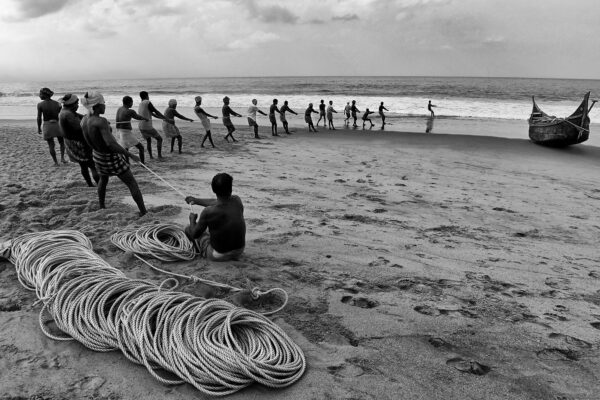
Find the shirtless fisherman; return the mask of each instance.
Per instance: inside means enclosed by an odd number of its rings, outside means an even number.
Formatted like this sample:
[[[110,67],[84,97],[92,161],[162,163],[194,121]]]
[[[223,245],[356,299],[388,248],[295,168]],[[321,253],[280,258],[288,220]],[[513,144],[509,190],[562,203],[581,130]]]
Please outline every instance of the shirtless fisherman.
[[[217,198],[213,199],[203,199],[190,196],[186,197],[186,202],[190,204],[197,204],[205,207],[198,220],[198,214],[191,213],[189,217],[190,223],[185,229],[185,233],[195,244],[203,257],[216,261],[225,261],[238,259],[244,252],[246,227],[243,214],[244,209],[241,199],[236,195],[232,195],[232,183],[233,179],[228,173],[219,173],[213,177],[211,187]]]
[[[47,141],[50,154],[54,162],[55,166],[59,165],[56,157],[54,138],[56,137],[60,145],[61,159],[62,164],[67,162],[64,157],[65,153],[65,146],[61,131],[59,127],[59,115],[61,108],[60,104],[56,101],[51,99],[54,93],[53,91],[48,88],[42,88],[39,93],[39,96],[42,101],[37,104],[37,120],[38,134],[43,134],[43,139]]]
[[[124,96],[122,100],[122,106],[117,110],[116,117],[116,125],[118,136],[118,142],[123,148],[128,149],[134,145],[138,150],[141,163],[145,163],[144,151],[144,147],[134,135],[132,129],[131,120],[132,118],[138,120],[148,121],[148,119],[140,115],[130,108],[133,106],[133,99],[129,96]]]
[[[283,105],[280,109],[280,120],[282,123],[286,133],[291,135],[291,133],[288,129],[288,124],[285,113],[288,111],[294,115],[298,115],[296,112],[291,109],[288,105],[288,101],[286,100]]]
[[[92,148],[94,162],[99,175],[98,190],[99,204],[101,209],[105,209],[105,201],[106,189],[110,176],[116,176],[127,185],[134,200],[138,207],[140,216],[146,215],[147,211],[145,207],[143,197],[136,181],[126,161],[126,156],[138,162],[139,158],[120,146],[112,134],[107,120],[101,116],[105,111],[104,97],[98,92],[92,91],[86,93],[80,102],[91,113],[82,119],[82,126],[84,139]]]
[[[152,138],[156,139],[157,143],[157,150],[158,158],[162,159],[162,144],[163,140],[159,133],[152,125],[152,116],[164,120],[165,118],[153,105],[150,101],[148,93],[145,91],[141,91],[139,95],[142,101],[138,107],[138,114],[148,120],[138,123],[138,127],[144,139],[146,139],[148,153],[150,158],[153,159],[152,150]]]

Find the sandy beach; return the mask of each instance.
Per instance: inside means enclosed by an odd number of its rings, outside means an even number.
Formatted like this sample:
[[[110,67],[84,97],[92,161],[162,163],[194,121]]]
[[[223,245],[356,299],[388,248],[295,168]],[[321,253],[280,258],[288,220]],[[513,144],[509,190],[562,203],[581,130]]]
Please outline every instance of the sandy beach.
[[[253,140],[243,119],[236,119],[238,144],[225,143],[223,125],[214,121],[215,149],[200,147],[200,124],[180,124],[184,154],[169,153],[165,140],[163,161],[149,160],[148,166],[182,191],[197,197],[211,197],[210,180],[216,172],[228,172],[234,177],[234,192],[243,199],[248,232],[246,251],[240,262],[215,263],[200,259],[173,263],[150,262],[162,268],[239,286],[281,287],[290,294],[288,307],[271,318],[304,350],[308,365],[304,378],[289,388],[275,391],[256,384],[228,398],[240,399],[597,399],[600,391],[600,257],[597,246],[600,235],[600,148],[588,145],[559,149],[543,148],[523,139],[365,130],[320,130],[315,135],[297,127],[295,134],[272,138],[268,127],[261,126],[262,140]],[[186,224],[190,210],[178,194],[137,165],[132,167],[150,212],[140,219],[126,187],[115,177],[109,181],[106,210],[98,210],[96,188],[87,188],[75,163],[53,167],[45,142],[36,134],[35,121],[5,121],[0,127],[0,243],[27,232],[69,228],[80,230],[92,240],[96,252],[128,276],[158,282],[166,279],[112,245],[109,238],[118,228],[152,222]],[[23,289],[11,264],[0,261],[0,399],[204,399],[191,385],[163,386],[141,366],[130,363],[120,352],[96,353],[75,342],[57,342],[46,337],[39,328],[35,293]],[[216,293],[199,284],[184,281],[178,290],[211,297]]]

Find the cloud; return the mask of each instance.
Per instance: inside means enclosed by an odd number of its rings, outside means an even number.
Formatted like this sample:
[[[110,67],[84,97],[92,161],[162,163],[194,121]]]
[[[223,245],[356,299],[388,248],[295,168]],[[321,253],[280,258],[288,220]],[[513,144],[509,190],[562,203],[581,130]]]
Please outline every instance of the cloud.
[[[66,6],[71,0],[45,0],[41,1],[37,0],[20,0],[17,2],[18,6],[19,18],[23,20],[28,19],[32,19],[57,12]]]
[[[275,41],[279,39],[280,37],[274,33],[258,31],[259,32],[254,32],[245,38],[236,40],[228,44],[227,48],[231,50],[247,50],[269,42]]]
[[[265,23],[277,23],[294,24],[298,21],[299,17],[283,6],[277,5],[260,5],[256,0],[242,0],[237,2],[247,8],[252,17],[256,18]]]
[[[355,20],[359,20],[359,18],[357,14],[344,14],[346,15],[338,16],[334,16],[331,18],[333,22],[334,21],[338,21],[347,22]]]

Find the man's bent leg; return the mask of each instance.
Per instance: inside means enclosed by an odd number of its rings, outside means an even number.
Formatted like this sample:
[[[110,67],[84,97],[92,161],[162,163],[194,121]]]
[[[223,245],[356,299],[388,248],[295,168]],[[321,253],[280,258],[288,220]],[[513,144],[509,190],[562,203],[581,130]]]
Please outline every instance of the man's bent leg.
[[[88,163],[86,162],[79,162],[81,173],[84,179],[89,187],[93,187],[94,185],[91,180],[91,179],[88,168]]]
[[[157,150],[158,158],[162,158],[162,145],[163,141],[162,137],[159,136],[156,138],[157,142]]]
[[[132,170],[127,170],[127,171],[117,176],[122,182],[126,184],[129,189],[132,196],[138,207],[141,216],[147,213],[144,203],[143,197],[138,185],[131,171]]]
[[[138,143],[134,146],[138,149],[140,161],[143,165],[145,163],[144,148],[142,144],[140,143]]]

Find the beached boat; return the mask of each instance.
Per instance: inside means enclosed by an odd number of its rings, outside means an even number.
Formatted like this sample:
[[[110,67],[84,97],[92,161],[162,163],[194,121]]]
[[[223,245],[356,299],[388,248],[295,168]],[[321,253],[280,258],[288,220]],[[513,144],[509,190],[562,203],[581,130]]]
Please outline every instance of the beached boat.
[[[585,141],[589,138],[589,128],[590,120],[588,114],[596,101],[593,102],[591,107],[588,110],[588,104],[590,93],[589,91],[584,97],[583,101],[574,113],[568,117],[564,118],[558,118],[547,114],[542,111],[535,102],[535,98],[532,95],[533,105],[533,109],[529,121],[529,137],[535,143],[550,146],[561,147],[581,143]]]

